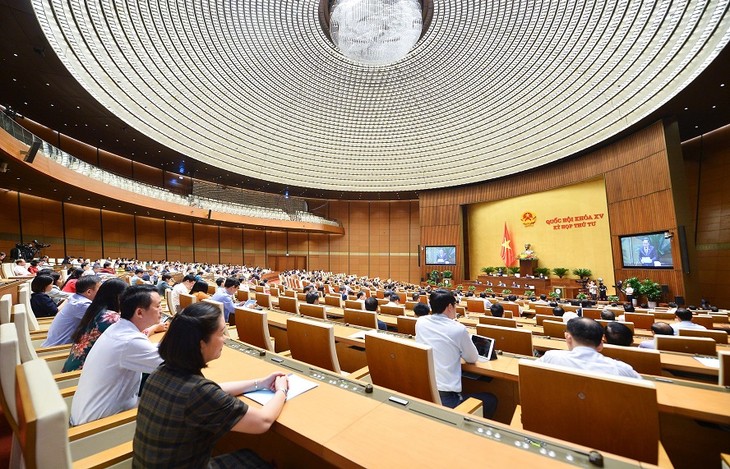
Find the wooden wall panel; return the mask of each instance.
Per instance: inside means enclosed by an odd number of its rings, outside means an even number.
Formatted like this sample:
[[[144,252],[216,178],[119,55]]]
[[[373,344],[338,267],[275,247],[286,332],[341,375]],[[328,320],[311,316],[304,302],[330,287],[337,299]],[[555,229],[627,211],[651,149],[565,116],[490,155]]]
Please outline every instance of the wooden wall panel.
[[[289,232],[288,237],[287,249],[290,255],[307,256],[309,251],[309,238],[308,233],[294,232]]]
[[[158,168],[155,168],[139,162],[132,162],[132,166],[133,178],[137,181],[156,186],[163,186],[164,180],[164,171]]]
[[[321,270],[328,272],[332,270],[330,264],[330,236],[328,235],[313,233],[308,234],[308,269],[313,270]]]
[[[332,236],[330,239],[330,256],[329,261],[331,271],[336,273],[351,272],[350,267],[350,259],[353,251],[360,252],[361,246],[357,250],[350,247],[351,231],[351,221],[350,202],[332,201],[329,204],[329,216],[339,220],[342,224],[344,228],[345,234],[341,236]],[[355,263],[363,261],[360,255]],[[362,219],[359,224],[362,225]]]
[[[213,225],[196,224],[194,226],[194,236],[195,262],[202,263],[219,263],[219,252],[218,248],[219,244],[218,239],[218,227]]]
[[[104,257],[115,258],[135,258],[136,255],[140,259],[153,259],[139,256],[135,249],[135,239],[134,216],[127,214],[102,210],[102,216],[104,251]]]
[[[390,213],[388,230],[389,232],[389,257],[388,276],[395,279],[406,279],[410,278],[410,258],[412,253],[410,244],[411,238],[410,233],[411,215],[410,211],[411,205],[409,202],[394,202],[390,204]]]
[[[20,216],[18,208],[18,192],[12,191],[0,191],[0,207],[3,207],[0,211],[0,251],[5,252],[9,257],[11,249],[15,247],[15,244],[21,241],[20,224]]]
[[[371,277],[389,278],[390,256],[390,231],[389,227],[390,221],[390,204],[374,203],[369,203],[369,209],[370,213],[368,230],[369,244],[369,250],[366,257],[369,259],[367,271],[357,271],[357,269],[353,272],[361,275],[367,275]],[[357,246],[358,244],[355,239],[351,239],[351,246]]]
[[[136,216],[136,223],[137,258],[147,260],[161,260],[166,258],[166,245],[164,220],[148,217],[144,217]]]
[[[96,148],[61,134],[58,138],[59,138],[57,146],[62,150],[76,157],[93,165],[96,165],[98,161],[97,152]]]
[[[42,250],[42,254],[55,258],[64,257],[64,239],[61,203],[21,193],[20,200],[20,214],[22,222],[23,238],[25,243],[37,240],[42,243],[51,244],[51,246]]]
[[[238,228],[226,227],[220,227],[220,236],[221,242],[220,246],[221,260],[222,263],[238,265],[243,264],[242,234],[242,230]]]
[[[128,159],[103,150],[99,150],[98,155],[98,166],[113,173],[129,178],[133,178],[134,176],[132,168],[132,161]]]
[[[101,223],[100,210],[71,204],[64,204],[64,210],[66,241],[66,254],[73,257],[81,257],[89,259],[98,259],[102,257],[101,228]]]
[[[693,272],[697,272],[699,296],[720,307],[730,308],[730,191],[726,189],[727,177],[730,172],[730,125],[682,144],[686,173],[689,182],[687,186],[689,203],[696,228],[687,232],[688,242],[694,242],[697,254],[696,265],[691,266]]]
[[[166,220],[167,244],[168,260],[173,261],[185,261],[189,262],[193,260],[193,235],[191,223]]]
[[[266,262],[266,247],[265,230],[252,230],[246,229],[243,236],[244,242],[244,264],[251,266],[263,266]]]

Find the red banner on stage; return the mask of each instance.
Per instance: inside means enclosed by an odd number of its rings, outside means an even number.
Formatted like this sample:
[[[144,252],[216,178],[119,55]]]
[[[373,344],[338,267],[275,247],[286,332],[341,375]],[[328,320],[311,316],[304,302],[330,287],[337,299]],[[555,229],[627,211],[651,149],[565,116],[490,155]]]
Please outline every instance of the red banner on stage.
[[[515,257],[510,233],[505,222],[504,226],[504,230],[503,239],[501,246],[501,257],[504,262],[506,267],[511,267],[515,262]]]

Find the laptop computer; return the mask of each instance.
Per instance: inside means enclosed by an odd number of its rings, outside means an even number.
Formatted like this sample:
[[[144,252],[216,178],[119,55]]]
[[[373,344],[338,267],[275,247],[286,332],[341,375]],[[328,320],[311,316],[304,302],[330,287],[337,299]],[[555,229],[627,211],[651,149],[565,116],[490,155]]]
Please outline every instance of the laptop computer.
[[[472,341],[476,347],[479,355],[479,361],[485,361],[496,360],[497,356],[495,348],[494,349],[495,340],[491,338],[474,334],[476,335],[471,336]]]

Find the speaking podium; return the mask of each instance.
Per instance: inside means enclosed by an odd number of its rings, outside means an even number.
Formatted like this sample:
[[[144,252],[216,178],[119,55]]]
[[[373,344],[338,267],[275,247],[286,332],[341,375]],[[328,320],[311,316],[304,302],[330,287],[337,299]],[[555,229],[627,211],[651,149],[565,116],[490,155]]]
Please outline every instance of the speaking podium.
[[[523,277],[527,275],[534,275],[534,271],[537,266],[537,259],[520,259],[519,261],[520,271],[520,275]]]

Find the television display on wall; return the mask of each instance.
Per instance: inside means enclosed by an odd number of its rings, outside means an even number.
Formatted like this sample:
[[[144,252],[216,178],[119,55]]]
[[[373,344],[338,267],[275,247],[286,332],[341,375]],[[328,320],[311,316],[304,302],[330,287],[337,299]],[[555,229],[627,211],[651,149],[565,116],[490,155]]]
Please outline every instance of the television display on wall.
[[[649,233],[620,236],[620,241],[622,253],[623,268],[673,268],[671,237],[666,237],[664,232]]]
[[[425,246],[425,265],[456,265],[456,246]]]

